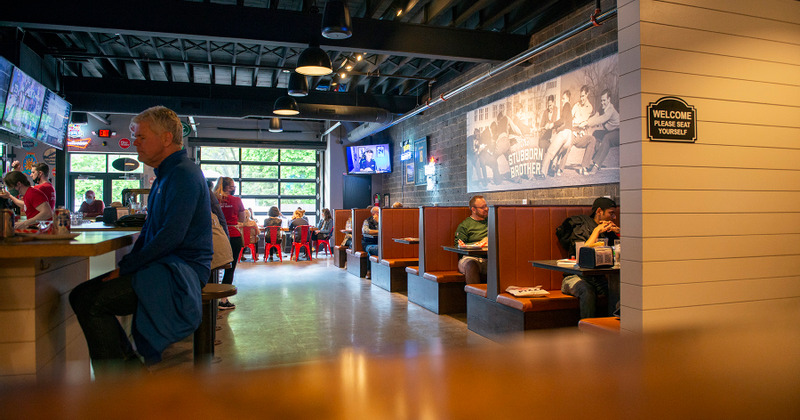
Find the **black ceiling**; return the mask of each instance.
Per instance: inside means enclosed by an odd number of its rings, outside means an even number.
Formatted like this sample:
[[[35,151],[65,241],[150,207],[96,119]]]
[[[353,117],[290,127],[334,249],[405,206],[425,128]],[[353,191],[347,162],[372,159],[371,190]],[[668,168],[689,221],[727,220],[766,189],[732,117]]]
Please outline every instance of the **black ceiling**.
[[[591,1],[586,0],[348,0],[354,36],[343,40],[330,40],[319,36],[324,0],[140,0],[134,1],[46,0],[18,2],[0,13],[3,35],[23,42],[41,55],[58,58],[62,92],[77,110],[111,113],[130,113],[141,109],[141,105],[170,98],[180,113],[214,116],[270,115],[272,101],[285,94],[289,73],[303,49],[315,41],[330,55],[337,71],[353,65],[343,80],[337,75],[309,78],[312,94],[297,102],[381,107],[395,113],[404,113],[425,100],[431,87],[457,76],[478,63],[500,63],[527,49],[531,34]],[[230,107],[233,99],[240,105]]]

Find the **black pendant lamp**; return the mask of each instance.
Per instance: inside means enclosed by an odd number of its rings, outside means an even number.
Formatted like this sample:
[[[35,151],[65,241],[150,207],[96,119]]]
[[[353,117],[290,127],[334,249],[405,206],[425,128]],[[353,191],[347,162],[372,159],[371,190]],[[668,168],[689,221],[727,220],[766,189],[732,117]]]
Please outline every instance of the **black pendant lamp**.
[[[305,76],[296,72],[291,72],[288,83],[288,94],[291,96],[297,97],[308,96],[308,84],[307,80]]]
[[[268,131],[274,133],[278,133],[283,132],[282,124],[280,119],[278,118],[271,118]]]
[[[310,46],[300,54],[297,63],[296,72],[301,74],[311,76],[324,76],[332,73],[332,64],[330,58],[327,53],[317,46]]]
[[[278,98],[274,104],[274,108],[273,113],[277,115],[287,116],[291,116],[299,114],[299,108],[297,103],[295,99],[289,96],[284,96],[279,98]]]
[[[341,0],[328,0],[325,6],[323,15],[321,32],[323,37],[330,39],[345,39],[352,36],[350,13],[345,1]]]

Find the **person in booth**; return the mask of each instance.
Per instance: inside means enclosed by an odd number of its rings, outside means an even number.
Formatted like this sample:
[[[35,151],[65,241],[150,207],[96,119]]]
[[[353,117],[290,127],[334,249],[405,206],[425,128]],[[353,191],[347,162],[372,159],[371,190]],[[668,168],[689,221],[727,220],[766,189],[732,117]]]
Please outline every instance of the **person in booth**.
[[[593,246],[603,238],[608,240],[610,245],[619,238],[620,229],[614,222],[616,218],[616,204],[612,199],[605,197],[599,197],[593,202],[591,215],[579,215],[568,217],[556,230],[556,235],[561,245],[571,257],[576,255],[576,242],[584,242],[583,246]],[[597,297],[607,295],[609,307],[608,313],[609,317],[619,305],[619,290],[609,290],[609,283],[604,276],[589,276],[565,275],[562,284],[561,292],[579,298],[580,318],[589,318],[597,316]]]
[[[95,193],[91,190],[87,190],[85,194],[85,200],[80,207],[79,212],[83,214],[83,217],[89,218],[90,217],[95,217],[103,214],[104,208],[105,206],[102,200],[95,200]]]
[[[133,117],[130,125],[139,161],[153,168],[156,176],[148,200],[148,215],[132,250],[120,260],[117,269],[108,274],[80,284],[69,295],[70,303],[85,336],[96,377],[126,370],[142,371],[142,357],[147,366],[160,361],[166,347],[192,334],[199,326],[202,314],[201,290],[209,279],[213,251],[211,213],[208,187],[200,168],[190,160],[183,148],[181,123],[174,111],[157,105]],[[116,316],[133,314],[132,334],[136,347],[135,352]]]
[[[25,174],[19,171],[11,171],[6,174],[3,179],[7,189],[0,191],[0,197],[11,200],[16,206],[21,208],[25,212],[26,220],[21,220],[15,223],[15,229],[23,229],[36,224],[40,221],[45,221],[52,220],[53,211],[49,203],[48,197],[41,191],[31,186]]]
[[[36,163],[31,170],[31,177],[35,185],[33,188],[35,188],[43,192],[48,198],[51,209],[55,210],[56,194],[55,189],[48,179],[49,167],[46,163]]]
[[[483,196],[477,195],[470,198],[469,205],[472,214],[459,224],[455,233],[454,244],[461,247],[470,245],[484,247],[488,245],[488,205]],[[466,284],[486,283],[487,265],[487,259],[470,256],[462,256],[458,263],[458,271],[465,275]]]
[[[379,252],[378,240],[380,217],[380,206],[373,206],[369,208],[371,214],[362,224],[362,249],[370,256],[377,256]],[[371,270],[368,270],[366,278],[371,279]]]

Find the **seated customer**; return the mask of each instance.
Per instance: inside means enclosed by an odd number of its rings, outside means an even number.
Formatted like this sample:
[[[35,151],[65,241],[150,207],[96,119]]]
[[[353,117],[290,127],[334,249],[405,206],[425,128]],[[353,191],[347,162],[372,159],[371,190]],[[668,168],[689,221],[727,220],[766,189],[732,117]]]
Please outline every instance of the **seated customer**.
[[[87,190],[85,194],[85,201],[81,205],[79,212],[83,214],[83,217],[89,218],[90,217],[95,217],[103,214],[104,208],[105,206],[102,200],[95,200],[95,193],[91,190]]]
[[[49,198],[42,192],[31,185],[24,173],[17,171],[10,171],[3,178],[5,185],[9,189],[0,191],[0,197],[10,200],[16,205],[25,211],[26,220],[21,220],[15,223],[14,229],[28,228],[30,226],[36,227],[37,222],[52,220],[53,211],[49,203]]]
[[[166,347],[192,334],[199,326],[202,314],[201,290],[209,278],[213,251],[209,192],[201,169],[189,159],[182,143],[182,125],[177,115],[166,107],[157,106],[146,110],[132,119],[131,126],[139,161],[154,168],[156,176],[148,200],[148,216],[131,251],[120,260],[119,267],[108,275],[90,280],[75,287],[69,295],[70,304],[84,333],[95,374],[100,375],[129,367],[141,370],[140,355],[148,365],[160,361],[162,353]],[[134,314],[132,332],[136,347],[135,352],[127,334],[117,320],[117,315]]]
[[[265,232],[265,243],[271,243],[271,239],[270,234],[268,227],[272,226],[281,227],[283,223],[283,219],[279,216],[281,216],[280,210],[276,206],[272,206],[268,212],[268,218],[266,218],[264,222]],[[275,248],[271,248],[269,256],[268,261],[273,261],[273,255],[279,251]],[[276,239],[276,243],[281,244],[281,236],[279,233]]]
[[[329,209],[325,208],[322,211],[322,217],[318,222],[317,228],[319,229],[315,232],[314,237],[315,242],[314,244],[315,250],[317,246],[317,241],[322,240],[326,240],[330,238],[332,234],[333,228],[333,221],[332,216]]]
[[[472,213],[470,216],[460,223],[455,232],[454,245],[459,246],[470,245],[487,246],[488,242],[488,206],[483,196],[475,195],[469,202],[469,206]],[[458,263],[458,271],[465,275],[466,284],[486,283],[487,265],[487,259],[470,256],[462,256]]]
[[[362,249],[370,256],[377,256],[379,252],[378,244],[379,224],[379,219],[380,209],[377,205],[370,208],[371,216],[364,220],[362,227]],[[371,279],[371,270],[367,269],[366,279]]]
[[[619,236],[619,227],[612,221],[616,219],[616,203],[609,198],[601,197],[594,200],[591,215],[578,215],[567,218],[556,230],[556,235],[560,243],[568,252],[570,256],[576,256],[576,242],[585,241],[584,246],[591,246],[595,244],[602,238],[606,238],[611,245]],[[562,281],[562,292],[579,298],[580,318],[589,318],[597,316],[596,306],[598,296],[609,295],[608,280],[603,276],[590,276],[566,275]],[[609,299],[609,310],[607,315],[610,316],[619,301],[619,290],[612,290]]]
[[[294,213],[288,227],[294,232],[292,236],[295,243],[301,240],[301,229],[298,229],[299,226],[306,226],[310,224],[304,215],[305,211],[299,208],[294,212]],[[305,248],[303,248],[303,252],[305,252]],[[309,240],[311,239],[309,236]]]

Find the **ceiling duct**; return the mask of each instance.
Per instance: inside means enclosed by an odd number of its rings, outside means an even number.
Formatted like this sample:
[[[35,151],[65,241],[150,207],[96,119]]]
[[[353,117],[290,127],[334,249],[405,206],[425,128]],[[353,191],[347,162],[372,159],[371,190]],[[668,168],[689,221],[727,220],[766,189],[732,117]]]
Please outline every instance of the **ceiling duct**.
[[[368,121],[348,133],[346,139],[350,142],[356,142],[387,129],[423,112],[428,109],[446,101],[455,96],[481,84],[496,75],[520,64],[540,53],[568,39],[596,26],[617,14],[617,9],[615,8],[600,15],[600,9],[597,9],[588,22],[574,27],[544,42],[525,51],[493,68],[492,70],[440,95],[436,98],[432,98],[424,104],[388,122]]]
[[[308,119],[338,121],[343,121],[386,124],[391,123],[394,117],[392,113],[382,108],[354,106],[311,104],[303,104],[299,104],[300,113],[292,118],[299,119]]]

